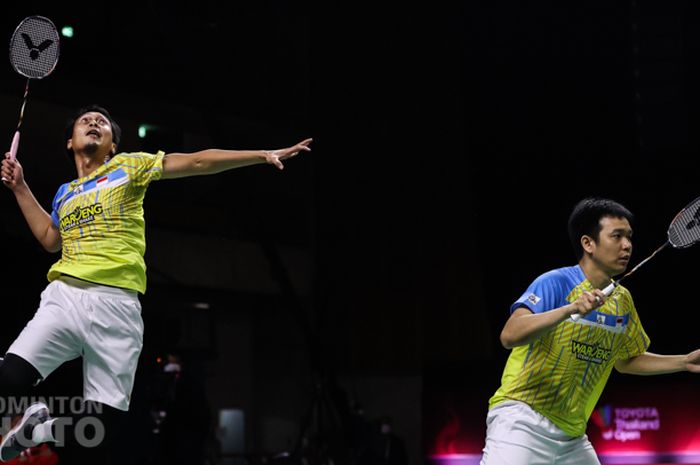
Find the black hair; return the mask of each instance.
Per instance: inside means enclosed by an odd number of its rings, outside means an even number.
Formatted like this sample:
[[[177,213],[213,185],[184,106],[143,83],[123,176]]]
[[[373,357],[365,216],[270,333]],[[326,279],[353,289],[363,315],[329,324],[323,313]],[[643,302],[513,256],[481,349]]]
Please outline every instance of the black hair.
[[[96,104],[91,104],[80,108],[76,111],[71,119],[66,123],[64,136],[65,134],[64,142],[72,138],[74,126],[77,120],[83,115],[90,112],[96,112],[102,114],[110,123],[112,134],[112,139],[115,146],[118,146],[121,138],[121,128],[105,108]],[[73,160],[73,150],[66,148],[66,152],[70,160]]]
[[[627,219],[631,224],[634,220],[634,216],[625,206],[613,200],[609,199],[594,197],[588,197],[578,202],[570,215],[568,222],[568,230],[569,238],[574,249],[577,260],[580,260],[583,256],[584,251],[581,242],[581,237],[587,235],[598,241],[601,228],[600,220],[605,216]]]

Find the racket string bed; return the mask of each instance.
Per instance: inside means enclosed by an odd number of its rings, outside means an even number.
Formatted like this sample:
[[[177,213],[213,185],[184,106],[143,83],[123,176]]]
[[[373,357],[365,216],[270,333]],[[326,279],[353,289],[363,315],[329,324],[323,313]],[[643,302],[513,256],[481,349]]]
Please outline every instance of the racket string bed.
[[[700,240],[700,197],[692,202],[680,212],[676,216],[669,227],[668,234],[668,241],[676,248],[684,248],[692,245]]]
[[[60,52],[59,35],[53,22],[42,16],[28,16],[16,28],[11,38],[9,48],[9,59],[14,70],[19,74],[27,78],[19,119],[10,148],[10,158],[15,159],[19,143],[20,131],[24,116],[25,109],[28,99],[30,79],[42,79],[51,73],[57,64]]]
[[[40,79],[50,74],[55,67],[59,56],[59,36],[54,24],[47,18],[40,16],[31,16],[24,19],[17,27],[10,41],[10,61],[16,72],[28,78],[35,79]]]

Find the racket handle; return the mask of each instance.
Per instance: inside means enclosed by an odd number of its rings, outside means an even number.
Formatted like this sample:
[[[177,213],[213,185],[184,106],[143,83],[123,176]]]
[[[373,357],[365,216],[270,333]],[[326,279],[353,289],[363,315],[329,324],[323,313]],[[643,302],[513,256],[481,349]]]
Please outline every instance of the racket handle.
[[[14,135],[13,138],[10,149],[10,156],[12,160],[16,159],[16,155],[18,147],[19,141],[19,130],[17,130]],[[2,181],[7,181],[3,176]]]
[[[14,134],[11,145],[10,150],[11,159],[16,159],[16,155],[17,153],[20,136],[20,133],[18,129]]]
[[[602,292],[606,297],[606,298],[610,296],[614,290],[617,285],[616,281],[611,283],[603,289],[602,288]],[[581,318],[581,314],[573,314],[569,316],[573,321],[577,321]],[[598,300],[598,297],[596,297],[596,300]]]
[[[616,282],[611,282],[611,284],[610,284],[602,290],[602,292],[606,297],[606,298],[610,296],[614,290],[616,288],[617,284]]]

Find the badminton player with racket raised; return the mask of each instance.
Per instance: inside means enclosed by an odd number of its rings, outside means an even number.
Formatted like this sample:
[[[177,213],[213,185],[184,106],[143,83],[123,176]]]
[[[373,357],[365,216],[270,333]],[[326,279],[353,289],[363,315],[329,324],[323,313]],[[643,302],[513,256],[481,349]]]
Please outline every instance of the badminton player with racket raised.
[[[700,350],[681,355],[658,355],[647,351],[650,341],[643,328],[628,289],[620,285],[611,286],[612,279],[626,271],[632,252],[632,214],[626,207],[610,199],[585,198],[574,207],[568,222],[569,235],[578,261],[577,265],[553,270],[540,275],[510,307],[511,314],[500,335],[503,346],[511,351],[502,375],[501,385],[489,401],[486,440],[481,465],[594,465],[600,463],[592,446],[585,434],[587,423],[613,368],[625,374],[654,375],[685,371],[700,373]],[[684,223],[683,229],[689,231],[696,226],[694,221]]]
[[[122,153],[118,151],[120,128],[106,109],[94,105],[79,109],[67,126],[65,147],[75,163],[78,178],[60,186],[53,201],[51,212],[44,211],[25,181],[21,164],[9,152],[2,162],[1,173],[5,184],[13,193],[33,234],[48,252],[61,252],[61,257],[48,271],[49,284],[43,293],[37,312],[8,350],[0,369],[0,378],[9,373],[17,386],[14,390],[28,389],[38,380],[44,379],[64,362],[83,356],[84,398],[120,411],[128,410],[138,357],[142,349],[143,327],[138,296],[146,290],[145,231],[142,203],[149,183],[158,180],[213,174],[254,164],[268,164],[283,170],[283,162],[302,152],[310,151],[311,138],[291,146],[275,150],[226,150],[212,149],[191,153]],[[6,461],[16,456],[27,446],[55,440],[56,428],[44,404],[32,405],[23,418],[0,443],[0,460]],[[32,422],[39,425],[27,429]]]

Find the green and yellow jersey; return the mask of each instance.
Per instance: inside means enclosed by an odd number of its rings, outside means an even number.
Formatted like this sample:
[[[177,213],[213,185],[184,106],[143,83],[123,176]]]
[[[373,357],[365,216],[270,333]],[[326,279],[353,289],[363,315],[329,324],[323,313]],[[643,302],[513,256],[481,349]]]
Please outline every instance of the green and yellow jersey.
[[[625,287],[618,286],[603,306],[575,322],[567,319],[533,342],[513,349],[504,368],[500,387],[489,401],[489,408],[509,400],[521,401],[549,419],[566,433],[574,437],[585,434],[588,419],[596,404],[608,379],[616,360],[630,358],[646,352],[650,342],[641,324],[630,293]],[[538,277],[511,307],[511,311],[524,306],[535,313],[545,312],[571,303],[585,291],[594,290],[578,265],[550,271]]]
[[[142,293],[146,291],[145,238],[145,225],[143,207],[143,199],[149,183],[160,178],[162,174],[163,151],[153,154],[139,152],[135,153],[120,153],[89,175],[65,184],[59,188],[52,205],[52,221],[60,231],[62,242],[62,257],[48,271],[49,282],[55,280],[62,274],[101,284],[135,290]]]

